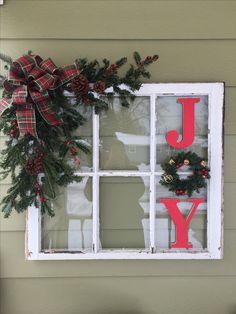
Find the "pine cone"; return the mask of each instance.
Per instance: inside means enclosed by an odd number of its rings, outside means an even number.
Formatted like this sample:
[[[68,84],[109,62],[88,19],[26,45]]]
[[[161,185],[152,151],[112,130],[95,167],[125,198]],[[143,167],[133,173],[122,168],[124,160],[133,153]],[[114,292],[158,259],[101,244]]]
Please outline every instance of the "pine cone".
[[[32,159],[27,161],[26,168],[27,173],[31,175],[38,175],[38,174],[43,172],[43,164],[41,159],[39,158],[35,158],[37,159]]]
[[[104,93],[106,86],[105,82],[101,80],[98,80],[100,81],[97,81],[94,83],[94,87],[93,88],[96,93],[100,94]]]
[[[71,88],[75,95],[78,97],[84,96],[88,92],[89,88],[89,83],[87,79],[84,75],[81,74],[76,78],[71,81]]]

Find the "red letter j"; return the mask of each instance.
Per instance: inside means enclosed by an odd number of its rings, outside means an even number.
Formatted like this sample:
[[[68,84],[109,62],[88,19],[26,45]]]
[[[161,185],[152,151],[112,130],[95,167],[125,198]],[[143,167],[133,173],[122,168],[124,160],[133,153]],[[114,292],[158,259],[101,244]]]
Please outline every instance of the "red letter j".
[[[182,148],[186,147],[191,146],[194,140],[194,105],[200,101],[200,98],[178,98],[177,101],[183,105],[183,128],[182,141],[178,142],[179,135],[177,131],[173,130],[169,131],[166,135],[166,139],[169,145],[175,148]]]

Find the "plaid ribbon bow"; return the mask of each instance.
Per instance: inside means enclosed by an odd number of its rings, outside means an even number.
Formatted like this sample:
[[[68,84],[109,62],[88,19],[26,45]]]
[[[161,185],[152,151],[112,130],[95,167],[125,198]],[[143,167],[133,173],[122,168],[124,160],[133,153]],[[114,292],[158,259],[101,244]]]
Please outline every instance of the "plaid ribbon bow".
[[[68,82],[80,74],[79,70],[75,64],[67,66],[63,68],[57,68],[53,61],[50,59],[43,60],[40,56],[26,55],[25,56],[18,58],[11,67],[8,79],[4,81],[4,87],[7,92],[11,94],[11,97],[3,99],[0,103],[0,117],[5,110],[13,105],[16,105],[16,113],[20,136],[24,136],[27,132],[36,137],[37,137],[36,128],[35,107],[47,123],[51,125],[58,125],[62,123],[51,109],[49,103],[51,99],[48,91],[53,90]]]

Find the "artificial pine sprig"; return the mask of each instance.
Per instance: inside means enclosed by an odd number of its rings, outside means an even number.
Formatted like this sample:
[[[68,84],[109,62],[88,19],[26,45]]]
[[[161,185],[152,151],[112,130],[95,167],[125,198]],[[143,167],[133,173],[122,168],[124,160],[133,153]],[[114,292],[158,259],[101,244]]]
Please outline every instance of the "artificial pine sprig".
[[[40,207],[42,214],[48,213],[51,217],[55,214],[51,205],[51,201],[56,198],[60,186],[65,186],[74,181],[80,182],[81,178],[74,173],[80,165],[81,153],[89,154],[91,150],[90,144],[75,134],[75,130],[87,122],[84,112],[94,110],[98,113],[109,108],[109,99],[115,95],[120,97],[122,105],[127,107],[134,98],[133,92],[141,87],[141,79],[150,77],[150,73],[145,68],[158,59],[157,55],[142,59],[138,53],[134,52],[135,65],[130,65],[123,77],[118,74],[119,69],[127,63],[127,58],[121,58],[114,63],[104,58],[101,64],[96,60],[90,62],[84,58],[75,60],[76,67],[72,66],[63,75],[69,78],[73,71],[72,78],[47,90],[47,80],[37,81],[37,84],[33,84],[32,78],[38,76],[30,73],[25,73],[23,68],[19,71],[20,64],[25,63],[29,69],[29,62],[35,62],[37,71],[42,66],[39,56],[33,56],[31,51],[16,64],[9,56],[0,53],[0,59],[6,64],[5,69],[9,70],[14,79],[7,80],[5,75],[0,74],[0,88],[4,88],[3,94],[4,100],[0,102],[0,132],[7,136],[6,147],[1,151],[0,174],[2,179],[10,176],[12,182],[7,194],[1,201],[0,205],[5,217],[9,217],[14,208],[19,214],[32,205]],[[35,91],[43,91],[37,89],[38,84],[42,84],[48,102],[44,111],[49,112],[49,117],[46,121],[39,109],[40,105],[31,100]],[[56,66],[48,59],[45,66],[42,70],[42,75],[47,74],[57,84],[62,69],[56,69],[54,78],[54,71],[47,73],[47,69]],[[35,126],[29,125],[29,131],[25,132],[25,126],[22,122],[22,116],[28,124],[29,117],[24,115],[24,111],[34,113],[31,123]],[[32,93],[22,101],[22,97],[26,90]],[[24,85],[17,96],[18,88]],[[24,132],[22,136],[22,124]],[[8,84],[3,84],[4,80]]]
[[[0,53],[0,60],[1,60],[7,64],[10,65],[14,62],[13,61],[11,57],[6,55],[7,54]]]
[[[81,102],[94,107],[97,113],[109,107],[109,101],[110,97],[114,96],[114,93],[120,96],[122,106],[128,107],[133,99],[133,92],[137,90],[141,87],[143,78],[150,78],[150,74],[145,67],[147,67],[158,60],[158,55],[150,56],[142,59],[138,52],[134,52],[135,65],[131,64],[126,72],[124,76],[119,77],[118,70],[127,63],[127,58],[121,58],[111,65],[109,60],[104,59],[102,65],[96,60],[92,62],[89,62],[85,59],[78,59],[76,62],[81,71],[81,76],[75,79],[72,83],[68,85],[68,90],[74,92],[77,97]],[[111,87],[114,89],[112,93],[105,90]],[[96,89],[96,86],[100,84],[100,89]],[[101,101],[101,97],[96,97],[100,95],[104,96]],[[86,83],[84,77],[88,78]],[[77,85],[73,83],[77,81]],[[88,86],[89,82],[92,86]],[[119,87],[123,84],[122,88]],[[123,88],[125,84],[126,88]]]

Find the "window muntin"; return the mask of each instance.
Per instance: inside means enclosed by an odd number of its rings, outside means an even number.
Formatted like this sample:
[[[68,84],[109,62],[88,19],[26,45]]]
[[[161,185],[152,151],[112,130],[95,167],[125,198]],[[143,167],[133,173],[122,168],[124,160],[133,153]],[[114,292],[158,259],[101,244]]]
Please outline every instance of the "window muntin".
[[[86,161],[81,160],[81,175],[88,176],[84,181],[90,182],[92,214],[87,218],[90,222],[77,238],[75,229],[82,225],[80,221],[69,224],[70,228],[64,230],[64,239],[68,233],[67,243],[52,245],[52,241],[46,240],[47,245],[41,246],[40,233],[44,236],[44,223],[36,236],[32,235],[32,227],[39,224],[36,218],[40,219],[40,215],[36,209],[28,212],[29,217],[28,222],[30,255],[30,259],[88,259],[99,258],[103,259],[136,258],[152,259],[175,258],[220,258],[222,253],[221,240],[222,234],[221,230],[222,150],[223,84],[219,83],[198,84],[145,84],[138,93],[134,105],[129,108],[127,115],[132,120],[127,127],[128,121],[125,117],[126,109],[119,107],[119,99],[115,97],[113,103],[113,109],[103,114],[99,117],[94,114],[92,120],[93,135],[87,131],[86,135],[93,142],[93,167],[86,166]],[[173,194],[159,184],[160,177],[163,172],[159,164],[173,153],[178,153],[180,149],[174,150],[165,144],[165,134],[170,129],[176,129],[180,134],[182,121],[180,104],[176,105],[176,97],[196,97],[201,99],[198,109],[196,104],[195,120],[196,124],[194,144],[185,150],[192,150],[202,156],[208,157],[212,176],[207,188],[193,196],[206,198],[206,203],[200,205],[189,227],[189,239],[193,244],[193,249],[171,250],[170,245],[175,239],[175,227],[166,209],[158,202],[159,198],[167,197],[174,198]],[[133,188],[134,193],[128,193],[129,201],[126,205],[122,196],[122,189],[126,192],[127,183],[130,187],[137,183],[138,189]],[[119,202],[122,198],[122,210],[126,207],[133,209],[135,220],[124,215],[125,209],[117,213]],[[181,212],[186,215],[190,205],[185,201],[180,206]],[[189,170],[181,168],[182,176],[187,175]],[[91,240],[86,240],[82,246],[80,239],[84,236]],[[73,235],[74,229],[74,243],[68,240],[69,235]],[[216,158],[211,158],[214,152],[218,154]],[[88,200],[87,194],[84,193],[83,198]],[[79,134],[83,136],[83,131],[79,130]],[[57,220],[62,224],[58,214]],[[67,195],[72,188],[68,187]],[[113,154],[109,154],[111,146]],[[76,220],[82,220],[77,215]],[[138,121],[135,126],[133,121]]]

